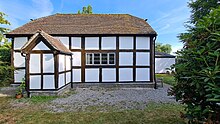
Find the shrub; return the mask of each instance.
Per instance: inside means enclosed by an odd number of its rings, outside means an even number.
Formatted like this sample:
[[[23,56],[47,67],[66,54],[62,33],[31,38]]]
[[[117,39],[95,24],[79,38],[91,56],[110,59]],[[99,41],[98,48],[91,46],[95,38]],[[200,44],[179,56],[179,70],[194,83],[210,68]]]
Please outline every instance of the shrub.
[[[220,40],[220,8],[213,10],[206,16],[199,20],[195,27],[191,27],[188,33],[184,34],[180,37],[186,41],[185,48],[178,52],[178,62],[174,65],[176,72],[174,75],[177,83],[172,89],[172,94],[176,96],[176,100],[180,101],[184,104],[186,104],[186,112],[185,117],[187,117],[191,123],[205,123],[203,122],[211,123],[218,123],[220,120],[220,104],[219,106],[220,100]]]

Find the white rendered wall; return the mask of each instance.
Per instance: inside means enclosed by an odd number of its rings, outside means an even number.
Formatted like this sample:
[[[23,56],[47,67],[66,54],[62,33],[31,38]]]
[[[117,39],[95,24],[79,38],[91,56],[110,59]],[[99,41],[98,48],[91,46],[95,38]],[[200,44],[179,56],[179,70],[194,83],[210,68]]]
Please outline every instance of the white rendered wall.
[[[21,49],[23,46],[28,40],[28,38],[26,37],[15,37],[14,40],[14,49]]]
[[[73,82],[81,82],[81,69],[73,69]]]
[[[73,60],[72,59],[73,65],[74,66],[81,66],[81,52],[72,52]]]
[[[85,69],[85,82],[99,82],[99,69],[98,68],[96,69]]]
[[[64,73],[60,74],[59,75],[59,81],[58,86],[59,88],[65,85],[65,77]]]
[[[71,59],[70,61],[71,57],[67,55],[66,58],[66,70],[71,70]]]
[[[136,49],[145,49],[150,50],[150,37],[136,37]]]
[[[64,71],[65,71],[65,55],[59,55],[59,72]]]
[[[55,89],[54,75],[44,75],[43,78],[43,89]]]
[[[155,73],[166,73],[167,72],[166,68],[170,68],[171,65],[175,64],[175,58],[155,58]]]
[[[81,49],[81,37],[71,37],[71,43],[72,41],[71,45],[71,49]]]
[[[33,49],[34,50],[50,50],[42,41],[38,43]]]
[[[30,78],[30,89],[41,89],[41,76],[39,75],[31,75]]]
[[[25,70],[23,69],[18,69],[20,70],[15,70],[14,73],[14,82],[21,82],[22,80],[23,77],[24,79],[25,75]]]
[[[58,38],[64,45],[65,46],[66,46],[68,50],[69,48],[69,37],[55,37]]]
[[[46,73],[54,73],[54,58],[53,54],[43,54],[43,72]]]
[[[133,68],[119,68],[119,81],[133,81]]]
[[[40,54],[30,54],[30,73],[40,73]]]
[[[121,66],[131,65],[129,66],[133,65],[133,52],[119,52],[119,64],[120,66],[123,65]]]
[[[102,82],[115,82],[116,80],[116,69],[108,68],[102,68]]]
[[[66,75],[66,83],[72,82],[71,81],[71,72],[67,72]]]
[[[136,65],[143,66],[150,66],[150,53],[148,52],[137,52],[136,55]]]
[[[25,57],[22,56],[20,52],[14,52],[14,67],[25,67]]]
[[[133,37],[119,37],[119,49],[133,49]]]
[[[99,37],[86,37],[85,40],[85,49],[88,50],[98,50],[99,48]]]
[[[115,50],[116,48],[116,37],[102,37],[101,49],[104,50],[110,50],[108,49],[112,50]]]
[[[150,69],[148,68],[136,68],[136,81],[150,81]]]

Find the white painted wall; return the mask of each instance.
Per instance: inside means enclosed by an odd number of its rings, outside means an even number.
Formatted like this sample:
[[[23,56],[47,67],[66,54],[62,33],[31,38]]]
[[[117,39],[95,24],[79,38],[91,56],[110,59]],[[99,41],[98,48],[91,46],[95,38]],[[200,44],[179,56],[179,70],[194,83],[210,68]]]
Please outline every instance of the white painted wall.
[[[66,83],[72,82],[71,81],[71,72],[67,72],[66,75]]]
[[[58,38],[64,45],[65,46],[66,46],[68,50],[69,48],[69,37],[55,37]]]
[[[71,57],[70,56],[66,56],[66,70],[71,70],[71,59],[70,61]]]
[[[30,54],[30,73],[40,73],[40,54]]]
[[[73,65],[74,66],[81,66],[81,52],[72,52],[73,60],[72,59]]]
[[[81,69],[73,69],[73,82],[81,82]]]
[[[98,50],[99,48],[99,37],[85,37],[85,49],[88,50]]]
[[[119,81],[133,81],[133,68],[119,68]]]
[[[114,69],[110,68],[102,68],[102,82],[115,82],[116,80],[116,69],[112,68]]]
[[[65,85],[65,77],[64,73],[60,74],[59,75],[59,81],[58,86],[59,88]]]
[[[155,58],[155,73],[166,73],[167,72],[166,68],[171,68],[169,67],[173,64],[175,64],[175,58]]]
[[[34,50],[50,50],[42,41],[38,43],[33,49]]]
[[[25,57],[21,56],[21,53],[19,52],[14,52],[14,67],[25,67]]]
[[[119,37],[119,49],[133,49],[133,37]]]
[[[43,72],[46,73],[54,73],[54,58],[53,54],[43,54]]]
[[[71,43],[72,41],[71,45],[71,49],[81,49],[81,37],[71,37]]]
[[[136,37],[136,49],[145,49],[150,50],[150,37]]]
[[[97,68],[98,69],[95,68],[93,69],[85,69],[85,82],[99,82],[99,69]]]
[[[23,46],[28,40],[28,38],[26,37],[15,37],[14,40],[14,49],[21,49]]]
[[[122,66],[120,65],[124,66],[129,65],[133,65],[133,52],[119,52],[119,65]]]
[[[25,70],[23,69],[18,69],[20,70],[15,70],[14,73],[14,82],[21,82],[22,80],[23,77],[24,79],[25,75]]]
[[[54,75],[44,75],[43,78],[43,89],[55,89]]]
[[[136,65],[145,66],[150,66],[150,53],[148,52],[136,52]]]
[[[65,71],[65,55],[59,55],[59,72],[64,71]]]
[[[39,75],[31,75],[30,78],[30,89],[41,89],[41,76]]]
[[[104,50],[110,50],[108,49],[115,50],[116,48],[116,37],[102,37],[101,49]]]
[[[150,69],[148,68],[136,68],[136,81],[150,81]]]

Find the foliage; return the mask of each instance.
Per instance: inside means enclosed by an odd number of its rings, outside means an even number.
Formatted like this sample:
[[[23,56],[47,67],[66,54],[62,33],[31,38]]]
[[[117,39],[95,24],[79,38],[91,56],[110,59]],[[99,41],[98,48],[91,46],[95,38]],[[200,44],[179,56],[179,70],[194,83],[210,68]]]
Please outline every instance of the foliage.
[[[159,52],[169,53],[167,54],[171,53],[172,49],[170,44],[166,44],[164,45],[161,43],[156,43],[155,49],[158,53]]]
[[[174,86],[176,83],[174,76],[171,74],[156,74],[156,78],[160,78],[161,79],[163,83],[168,84]]]
[[[210,123],[216,123],[220,121],[220,105],[219,107],[220,99],[220,61],[219,63],[220,52],[220,6],[218,9],[214,9],[207,15],[202,18],[203,19],[198,20],[194,27],[190,27],[187,33],[181,35],[180,38],[182,40],[186,43],[184,47],[181,51],[177,52],[178,56],[178,61],[174,66],[176,71],[175,78],[177,83],[172,89],[172,94],[176,96],[176,100],[180,100],[184,104],[186,104],[186,113],[185,117],[187,117],[190,122],[197,123],[201,123],[205,122]]]
[[[10,25],[10,22],[3,17],[7,15],[6,14],[2,12],[0,12],[0,25],[1,23],[0,32],[0,42],[4,41],[2,40],[6,41],[7,44],[7,40],[8,39],[4,38],[4,33],[8,32],[10,30],[7,28],[2,27],[2,25]],[[2,44],[2,43],[1,42],[1,44]]]
[[[13,78],[13,69],[14,71],[13,67],[10,66],[11,58],[10,59],[11,54],[10,49],[6,47],[2,46],[0,48],[0,87],[5,86],[7,86],[12,82]]]
[[[188,6],[193,10],[190,11],[194,14],[191,15],[191,19],[190,23],[196,24],[198,20],[202,18],[204,16],[210,13],[211,9],[209,8],[216,8],[220,5],[217,4],[218,0],[199,0],[193,1],[191,0],[191,3],[190,1]]]
[[[21,94],[25,94],[24,93],[26,87],[25,86],[25,78],[22,78],[22,82],[21,83],[17,88],[17,95]]]
[[[82,13],[79,9],[78,11],[78,14],[92,14],[93,13],[92,10],[92,6],[90,5],[86,6],[88,7],[84,6],[82,9]]]

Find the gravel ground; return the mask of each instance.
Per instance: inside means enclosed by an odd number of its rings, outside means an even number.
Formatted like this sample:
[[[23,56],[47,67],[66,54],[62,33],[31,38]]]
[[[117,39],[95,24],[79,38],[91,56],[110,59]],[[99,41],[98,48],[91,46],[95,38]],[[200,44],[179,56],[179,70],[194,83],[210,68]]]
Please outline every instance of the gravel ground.
[[[49,104],[47,106],[48,109],[53,112],[57,112],[78,111],[88,111],[93,110],[93,108],[97,109],[98,107],[98,111],[107,111],[108,109],[113,110],[119,110],[140,109],[144,109],[149,102],[164,103],[176,103],[174,97],[172,96],[167,96],[167,91],[170,86],[165,84],[163,88],[154,89],[150,88],[120,88],[110,89],[97,87],[87,88],[77,88],[72,95],[69,96],[65,98],[58,98],[54,100]]]

